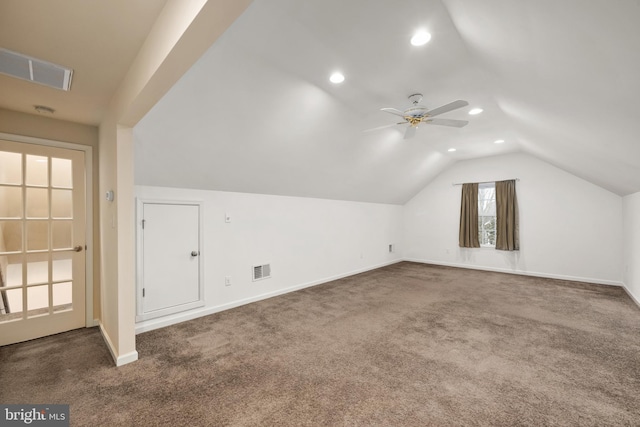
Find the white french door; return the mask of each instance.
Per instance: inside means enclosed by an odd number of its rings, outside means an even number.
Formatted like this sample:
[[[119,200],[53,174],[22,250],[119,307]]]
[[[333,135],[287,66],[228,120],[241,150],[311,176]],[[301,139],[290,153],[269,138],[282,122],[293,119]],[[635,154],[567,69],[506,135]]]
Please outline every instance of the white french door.
[[[0,345],[24,341],[85,326],[85,270],[86,228],[85,155],[83,151],[0,140]]]

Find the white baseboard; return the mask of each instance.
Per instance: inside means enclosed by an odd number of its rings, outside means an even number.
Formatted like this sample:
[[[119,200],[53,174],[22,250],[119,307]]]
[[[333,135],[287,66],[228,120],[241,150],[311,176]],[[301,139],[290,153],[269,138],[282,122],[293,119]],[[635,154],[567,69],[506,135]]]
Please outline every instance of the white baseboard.
[[[123,355],[117,355],[117,352],[115,351],[115,347],[109,335],[105,329],[102,323],[99,323],[99,328],[104,340],[111,355],[117,367],[133,362],[138,360],[138,352],[134,351],[127,353]]]
[[[636,297],[631,291],[624,283],[622,286],[625,291],[631,299],[640,309],[640,298]]]
[[[135,330],[136,334],[145,332],[179,323],[185,321],[209,315],[234,308],[251,303],[281,295],[291,292],[314,286],[373,270],[404,261],[402,258],[391,261],[337,275],[309,282],[275,291],[235,301],[222,305],[192,310],[163,318],[153,319],[137,324]]]
[[[137,361],[139,357],[137,351],[133,351],[119,356],[116,360],[116,366],[118,367]]]
[[[404,261],[453,267],[477,270],[496,272],[545,278],[582,282],[589,283],[624,287],[623,282],[617,281],[581,277],[544,273],[519,270],[512,270],[504,268],[489,267],[474,265],[422,259],[409,258],[405,258]]]

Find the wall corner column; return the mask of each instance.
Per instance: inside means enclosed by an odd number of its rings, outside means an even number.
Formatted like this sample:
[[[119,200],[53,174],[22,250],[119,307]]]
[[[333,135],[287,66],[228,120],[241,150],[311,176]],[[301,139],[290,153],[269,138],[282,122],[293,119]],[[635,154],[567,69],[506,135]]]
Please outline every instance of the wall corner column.
[[[100,215],[101,255],[101,310],[100,329],[117,366],[135,361],[139,357],[135,348],[135,239],[134,235],[135,229],[133,190],[133,145],[132,128],[118,125],[112,117],[101,123],[99,134],[100,168]],[[113,201],[106,200],[105,194],[109,191],[113,191],[115,196]]]

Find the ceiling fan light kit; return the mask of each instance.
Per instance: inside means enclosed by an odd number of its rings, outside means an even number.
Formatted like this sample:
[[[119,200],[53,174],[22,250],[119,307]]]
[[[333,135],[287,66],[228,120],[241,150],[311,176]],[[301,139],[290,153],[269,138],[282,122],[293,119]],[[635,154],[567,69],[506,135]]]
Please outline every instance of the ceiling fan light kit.
[[[469,105],[467,101],[461,100],[457,100],[434,109],[430,110],[420,103],[423,99],[423,95],[419,93],[415,93],[407,97],[412,105],[403,111],[393,108],[381,108],[382,111],[402,117],[404,121],[397,124],[407,124],[409,125],[405,133],[404,139],[408,139],[414,136],[416,128],[422,123],[435,125],[439,125],[459,128],[467,125],[469,121],[453,119],[434,119],[435,116],[449,112]]]

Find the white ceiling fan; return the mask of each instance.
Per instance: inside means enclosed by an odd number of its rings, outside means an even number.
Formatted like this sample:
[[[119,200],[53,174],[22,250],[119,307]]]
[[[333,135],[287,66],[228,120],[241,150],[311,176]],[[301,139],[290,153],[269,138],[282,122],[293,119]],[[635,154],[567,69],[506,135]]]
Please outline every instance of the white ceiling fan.
[[[383,108],[380,110],[402,117],[405,122],[400,122],[395,125],[408,124],[404,139],[408,139],[414,136],[418,125],[422,123],[426,124],[447,126],[460,128],[467,125],[468,121],[464,120],[432,118],[438,115],[469,105],[467,101],[461,100],[457,100],[429,111],[425,106],[420,104],[423,97],[419,92],[408,97],[412,105],[403,111],[393,108]]]

